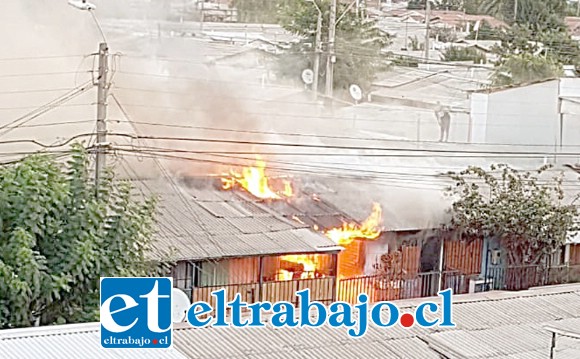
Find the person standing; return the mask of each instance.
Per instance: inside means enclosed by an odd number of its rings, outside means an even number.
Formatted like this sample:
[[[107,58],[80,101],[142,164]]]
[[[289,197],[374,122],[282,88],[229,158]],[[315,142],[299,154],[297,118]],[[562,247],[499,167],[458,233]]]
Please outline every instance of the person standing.
[[[450,125],[450,115],[448,107],[442,107],[438,101],[437,106],[435,110],[435,114],[440,128],[440,135],[439,142],[446,142],[448,141]]]

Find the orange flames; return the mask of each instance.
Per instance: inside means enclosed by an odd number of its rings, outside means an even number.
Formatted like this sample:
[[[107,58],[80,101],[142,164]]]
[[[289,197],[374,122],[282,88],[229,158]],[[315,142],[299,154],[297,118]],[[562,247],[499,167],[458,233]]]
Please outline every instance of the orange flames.
[[[237,184],[253,195],[258,198],[265,199],[280,199],[284,197],[291,197],[293,194],[292,186],[290,181],[284,181],[284,190],[280,192],[276,192],[270,188],[269,180],[265,173],[266,164],[258,156],[254,167],[244,167],[240,173],[230,169],[230,173],[222,178],[223,190],[232,190]]]
[[[345,246],[351,243],[356,239],[368,239],[373,240],[379,237],[381,233],[382,211],[380,204],[374,203],[371,215],[360,225],[353,223],[343,223],[342,227],[329,230],[325,232],[326,236],[333,240],[333,241],[339,245]]]
[[[310,279],[315,277],[315,272],[317,264],[316,256],[306,255],[287,255],[280,258],[285,261],[297,264],[302,266],[302,271],[300,275],[300,279]],[[278,280],[289,280],[293,279],[293,275],[295,271],[280,269],[280,272],[278,276]]]

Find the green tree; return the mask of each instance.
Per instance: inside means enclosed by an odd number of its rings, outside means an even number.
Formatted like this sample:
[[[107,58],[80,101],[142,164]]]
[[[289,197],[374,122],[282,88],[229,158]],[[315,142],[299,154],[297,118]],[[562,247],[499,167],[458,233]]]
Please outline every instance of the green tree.
[[[146,254],[149,249],[153,223],[154,199],[148,199],[142,203],[134,201],[129,183],[114,181],[112,175],[108,175],[100,185],[97,198],[94,184],[89,177],[87,152],[77,144],[73,149],[71,158],[65,166],[47,155],[36,155],[28,157],[18,163],[0,167],[0,328],[22,327],[30,326],[37,322],[44,324],[98,320],[100,276],[145,276],[159,272],[163,267],[146,259]]]
[[[579,212],[575,206],[564,203],[564,194],[562,188],[563,175],[553,176],[552,181],[541,180],[539,176],[546,172],[550,167],[546,165],[535,172],[520,172],[504,164],[490,167],[491,172],[478,167],[471,167],[459,173],[449,173],[456,185],[449,189],[449,194],[457,197],[452,207],[450,228],[458,230],[465,239],[491,237],[497,238],[508,253],[508,265],[538,264],[550,254],[565,243],[566,235],[577,230],[575,222]]]
[[[560,27],[563,23],[562,19],[566,14],[568,6],[565,0],[482,0],[479,6],[480,12],[499,18],[508,23],[528,24],[542,26],[550,24]]]
[[[473,30],[475,25],[475,21],[470,23],[470,31],[466,38],[467,39],[473,40],[477,37],[478,40],[499,40],[501,36],[501,29],[493,28],[487,21],[483,20],[480,24],[479,28],[477,32]]]
[[[238,21],[244,23],[276,23],[278,7],[282,5],[286,0],[232,0],[231,4],[237,11],[238,17]]]
[[[485,54],[472,47],[463,47],[451,46],[444,50],[441,55],[441,59],[448,62],[455,61],[472,61],[476,64],[485,64],[487,60]]]
[[[562,66],[551,56],[535,56],[529,53],[522,53],[509,56],[505,59],[496,67],[492,77],[492,82],[493,86],[501,86],[522,84],[535,82],[550,79],[557,78],[561,76],[563,72]]]
[[[345,89],[352,84],[357,84],[364,89],[368,89],[377,72],[387,68],[385,58],[380,51],[390,43],[390,36],[379,29],[375,20],[368,20],[363,16],[357,16],[353,10],[347,11],[347,5],[340,2],[337,12],[337,19],[344,14],[336,26],[335,46],[334,87],[338,89]],[[316,31],[318,12],[313,3],[300,0],[290,0],[287,5],[281,8],[279,14],[280,24],[288,31],[301,37],[301,41],[293,45],[289,51],[280,57],[278,69],[282,77],[298,78],[305,68],[313,68]],[[325,84],[323,79],[327,57],[327,47],[329,39],[328,27],[330,7],[330,1],[316,0],[316,4],[323,12],[322,22],[321,41],[324,46],[320,58],[321,67],[319,85]]]

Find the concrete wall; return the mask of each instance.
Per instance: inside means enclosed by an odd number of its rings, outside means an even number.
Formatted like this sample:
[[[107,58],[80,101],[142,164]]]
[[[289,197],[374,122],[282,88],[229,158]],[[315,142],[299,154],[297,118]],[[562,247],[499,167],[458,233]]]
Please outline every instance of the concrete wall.
[[[521,145],[539,145],[556,146],[561,144],[565,146],[580,145],[580,78],[565,78],[558,80],[549,81],[532,85],[496,91],[489,93],[482,92],[471,94],[471,119],[472,143],[480,143]]]
[[[486,143],[509,144],[554,145],[557,138],[559,118],[558,111],[558,81],[550,81],[542,83],[495,92],[488,95],[488,100],[486,128]]]

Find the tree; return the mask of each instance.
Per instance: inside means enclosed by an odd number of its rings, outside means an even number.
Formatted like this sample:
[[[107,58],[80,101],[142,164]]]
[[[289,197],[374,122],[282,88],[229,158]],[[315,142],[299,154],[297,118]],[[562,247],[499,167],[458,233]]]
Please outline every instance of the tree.
[[[537,56],[527,53],[523,53],[510,56],[503,60],[500,65],[496,67],[492,77],[492,86],[505,86],[509,85],[531,83],[560,77],[563,71],[561,66],[552,56]]]
[[[455,186],[448,189],[448,194],[457,196],[457,200],[452,204],[452,218],[449,227],[458,230],[465,239],[492,237],[499,239],[502,246],[508,252],[508,265],[538,264],[564,243],[568,234],[577,230],[575,223],[578,213],[577,207],[563,203],[564,195],[562,188],[562,175],[554,176],[550,182],[542,181],[538,177],[551,167],[546,165],[534,172],[519,172],[506,164],[491,166],[490,172],[478,167],[471,167],[459,173],[450,173],[451,178],[455,181]]]
[[[477,37],[478,40],[499,40],[502,29],[493,28],[486,20],[482,20],[480,24],[478,31],[474,31],[475,22],[470,22],[470,31],[466,38],[467,39],[473,40]]]
[[[482,13],[490,15],[501,19],[509,24],[515,23],[522,24],[535,24],[542,26],[549,24],[555,25],[559,27],[563,25],[563,21],[561,21],[566,14],[567,10],[567,5],[566,0],[482,0],[479,5],[479,9]]]
[[[278,8],[285,0],[232,0],[231,3],[233,7],[237,10],[238,17],[238,21],[244,23],[275,23]]]
[[[23,327],[38,323],[42,325],[55,323],[91,321],[98,320],[99,302],[99,276],[145,276],[158,273],[163,267],[146,259],[146,253],[150,249],[155,199],[148,199],[142,203],[134,201],[129,183],[116,182],[110,174],[100,184],[97,199],[95,187],[89,177],[87,152],[77,144],[73,149],[71,158],[65,166],[48,155],[36,155],[28,157],[16,164],[0,167],[0,328]]]
[[[565,1],[557,0],[542,1],[538,0],[520,0],[518,4],[517,21],[513,26],[497,33],[502,46],[496,47],[494,51],[499,57],[494,74],[494,81],[498,84],[516,84],[524,82],[531,82],[560,76],[564,65],[580,65],[580,46],[569,36],[564,20],[566,9]]]
[[[441,56],[443,61],[449,61],[447,62],[456,61],[472,61],[476,64],[485,64],[487,60],[485,54],[472,47],[463,47],[451,46],[442,51]]]
[[[347,89],[352,83],[357,84],[364,89],[368,89],[377,72],[387,68],[386,61],[380,51],[390,43],[390,36],[379,29],[375,20],[368,20],[363,16],[357,16],[353,10],[347,10],[347,4],[339,3],[337,13],[337,19],[344,14],[336,26],[334,77],[334,87],[338,89]],[[301,37],[301,41],[293,45],[287,53],[280,57],[278,69],[280,74],[284,77],[298,78],[304,69],[313,67],[317,19],[318,13],[314,4],[305,1],[291,0],[287,5],[281,8],[279,14],[280,24],[288,31]],[[320,59],[321,68],[319,84],[324,84],[323,78],[327,56],[327,46],[329,38],[328,29],[330,2],[326,1],[316,0],[316,4],[323,12],[321,39],[324,46]]]

